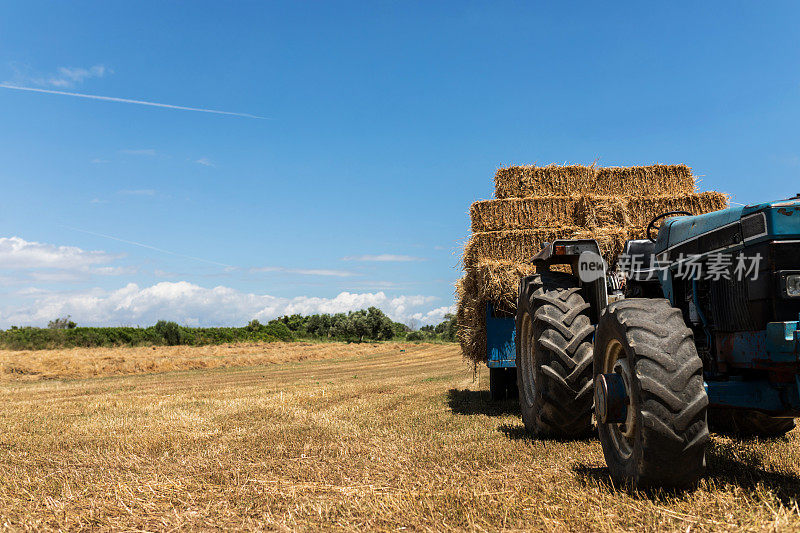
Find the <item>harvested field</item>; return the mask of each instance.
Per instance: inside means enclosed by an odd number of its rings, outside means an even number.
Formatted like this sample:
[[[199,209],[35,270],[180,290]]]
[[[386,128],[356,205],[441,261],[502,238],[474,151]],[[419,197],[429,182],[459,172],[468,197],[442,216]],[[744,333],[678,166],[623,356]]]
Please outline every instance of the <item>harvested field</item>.
[[[568,197],[536,197],[488,200],[476,202],[470,208],[471,228],[474,233],[492,231],[517,230],[565,226],[591,228],[611,226],[644,228],[656,213],[681,210],[697,214],[706,213],[727,207],[728,196],[717,192],[703,192],[676,196],[634,197],[621,197],[588,195]]]
[[[586,194],[613,196],[676,195],[695,193],[696,184],[690,168],[685,165],[656,165],[629,167],[617,167],[599,168],[594,166],[574,165],[550,165],[542,167],[534,165],[500,167],[495,174],[495,197],[499,199],[533,196],[570,196]]]
[[[224,368],[63,381],[7,382],[0,384],[0,520],[7,530],[99,529],[150,530],[189,529],[277,529],[364,531],[430,530],[649,531],[793,531],[800,527],[797,498],[800,493],[800,430],[776,441],[734,441],[713,436],[708,455],[708,471],[697,490],[681,493],[625,491],[611,485],[597,439],[567,442],[531,440],[525,433],[515,403],[489,404],[485,371],[477,382],[455,345],[415,345],[402,352],[382,344],[377,347],[340,346],[343,351],[337,358],[322,357],[247,368]]]
[[[407,349],[416,345],[410,343],[352,344],[341,343],[276,342],[264,343],[213,345],[195,347],[189,346],[84,348],[25,351],[0,350],[0,381],[34,381],[46,379],[69,379],[184,370],[250,366],[354,356],[385,350]]]

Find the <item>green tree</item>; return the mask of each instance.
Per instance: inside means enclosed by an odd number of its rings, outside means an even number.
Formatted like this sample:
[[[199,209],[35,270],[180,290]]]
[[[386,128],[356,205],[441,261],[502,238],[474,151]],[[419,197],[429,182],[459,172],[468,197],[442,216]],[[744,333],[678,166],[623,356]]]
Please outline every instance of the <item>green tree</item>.
[[[331,336],[335,338],[344,339],[353,338],[354,332],[351,321],[345,313],[338,313],[332,316]]]
[[[71,316],[69,314],[67,317],[59,318],[54,319],[56,320],[49,321],[48,325],[48,329],[73,329],[77,327],[76,323],[71,320]]]
[[[444,321],[437,325],[434,331],[440,339],[448,341],[456,341],[457,324],[455,315],[449,313],[444,315]]]
[[[369,331],[369,338],[376,340],[391,340],[395,335],[392,321],[379,309],[375,307],[370,307],[367,311],[367,319]]]
[[[164,340],[165,344],[172,346],[182,344],[183,338],[183,333],[180,326],[176,323],[172,321],[159,320],[154,327],[155,332]]]
[[[370,327],[370,323],[366,312],[362,310],[360,311],[351,312],[348,317],[349,320],[352,324],[352,331],[355,338],[360,342],[364,340],[365,338],[370,337],[371,332]]]
[[[407,334],[406,339],[406,340],[411,341],[419,341],[424,340],[424,335],[422,332],[418,331],[412,331]]]
[[[282,319],[276,319],[271,321],[264,327],[263,332],[284,341],[289,341],[293,340],[294,336],[292,331]]]

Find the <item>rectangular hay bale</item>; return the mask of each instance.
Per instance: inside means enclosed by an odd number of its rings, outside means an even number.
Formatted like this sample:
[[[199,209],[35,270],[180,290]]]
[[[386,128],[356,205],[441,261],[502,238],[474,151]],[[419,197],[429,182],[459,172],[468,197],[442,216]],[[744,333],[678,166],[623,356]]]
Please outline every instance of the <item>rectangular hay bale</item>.
[[[538,197],[486,200],[473,203],[470,210],[472,232],[532,229],[546,227],[571,226],[593,227],[607,225],[626,225],[624,211],[626,202],[616,197]]]
[[[713,191],[699,193],[669,196],[665,196],[630,198],[627,203],[626,209],[630,226],[639,227],[647,225],[651,219],[659,214],[671,211],[686,211],[696,215],[717,211],[729,207],[729,195]]]
[[[656,215],[669,211],[683,210],[697,215],[727,208],[729,197],[717,191],[679,195],[623,198],[612,196],[585,195],[578,197],[535,197],[486,200],[473,203],[470,210],[472,232],[532,229],[545,227],[572,226],[591,228],[606,226],[637,227],[645,225]]]
[[[685,165],[657,165],[599,168],[594,166],[574,165],[549,165],[542,167],[532,165],[503,167],[497,170],[495,176],[495,195],[498,199],[535,196],[570,196],[588,194],[615,196],[638,196],[678,194],[687,194],[696,192],[696,184],[690,168]]]
[[[484,361],[486,357],[486,341],[485,306],[487,302],[495,302],[507,310],[515,310],[519,280],[536,272],[533,265],[512,263],[505,261],[486,260],[478,263],[467,269],[464,276],[457,284],[457,294],[459,298],[456,315],[458,326],[458,336],[464,356],[476,362]]]
[[[606,227],[592,229],[566,226],[558,228],[544,228],[524,230],[511,230],[474,233],[466,244],[463,257],[463,264],[466,269],[483,260],[496,260],[514,263],[530,263],[534,255],[540,251],[544,243],[559,239],[570,239],[593,238],[597,240],[602,254],[609,264],[614,264],[617,256],[621,251],[629,232],[626,228]]]

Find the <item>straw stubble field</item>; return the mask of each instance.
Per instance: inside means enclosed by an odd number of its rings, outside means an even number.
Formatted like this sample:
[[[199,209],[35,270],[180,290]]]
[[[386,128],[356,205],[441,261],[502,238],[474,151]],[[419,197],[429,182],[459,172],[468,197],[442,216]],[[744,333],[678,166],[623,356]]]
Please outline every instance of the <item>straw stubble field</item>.
[[[531,440],[525,433],[514,403],[488,404],[484,371],[476,381],[455,345],[356,345],[322,344],[295,352],[286,344],[282,356],[247,362],[248,366],[123,375],[117,369],[97,373],[90,361],[104,357],[133,358],[146,367],[146,357],[161,358],[167,348],[131,353],[120,350],[78,350],[57,354],[71,379],[5,373],[0,384],[0,523],[6,529],[115,529],[136,530],[201,529],[486,530],[610,531],[615,530],[795,530],[800,527],[798,430],[775,442],[737,442],[714,436],[708,456],[709,469],[698,490],[679,494],[630,492],[611,486],[596,439],[568,442]],[[76,379],[76,367],[104,377]]]

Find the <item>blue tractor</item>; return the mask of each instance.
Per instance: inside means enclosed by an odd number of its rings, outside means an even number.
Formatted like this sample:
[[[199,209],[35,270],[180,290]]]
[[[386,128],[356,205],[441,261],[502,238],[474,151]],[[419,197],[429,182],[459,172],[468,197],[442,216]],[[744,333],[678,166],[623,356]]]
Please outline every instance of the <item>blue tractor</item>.
[[[684,487],[695,484],[704,470],[709,427],[713,431],[745,435],[780,436],[794,428],[794,417],[800,417],[800,195],[788,200],[734,208],[696,216],[681,211],[661,214],[647,226],[648,239],[628,241],[612,273],[602,261],[596,240],[558,240],[545,246],[533,259],[538,274],[521,279],[513,333],[508,327],[511,322],[487,306],[488,366],[515,367],[522,419],[530,434],[544,438],[575,438],[590,434],[595,424],[612,479],[635,487],[662,486]],[[555,265],[568,265],[571,274],[550,269]],[[515,347],[513,366],[508,359],[509,342]]]

